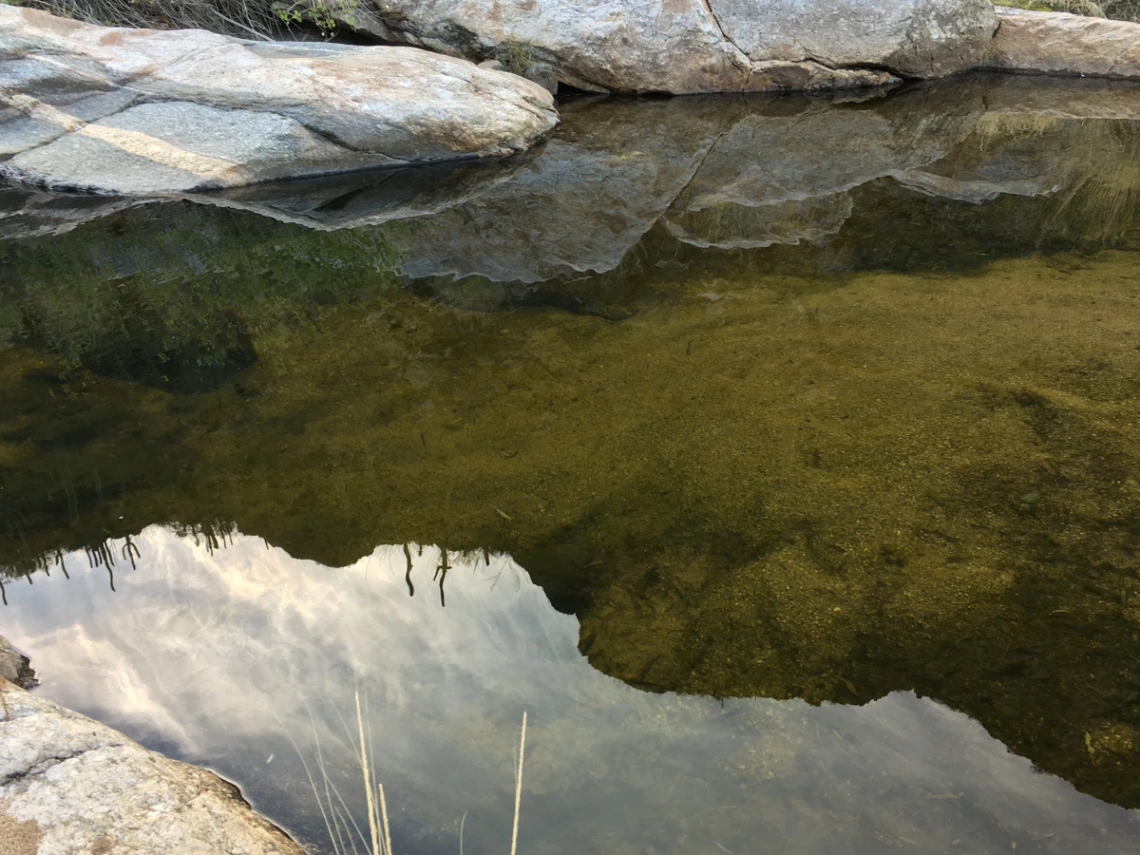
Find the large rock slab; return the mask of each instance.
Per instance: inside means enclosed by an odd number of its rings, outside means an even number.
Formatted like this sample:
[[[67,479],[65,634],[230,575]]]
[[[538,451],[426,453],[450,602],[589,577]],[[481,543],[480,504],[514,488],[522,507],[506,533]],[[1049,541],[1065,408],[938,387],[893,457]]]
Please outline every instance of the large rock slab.
[[[273,824],[253,812],[235,787],[212,773],[153,753],[112,729],[0,679],[0,851],[17,855],[62,855],[66,853],[126,853],[152,855],[175,853],[240,853],[247,855],[304,855],[304,850]]]
[[[710,5],[726,36],[753,60],[816,61],[828,66],[879,66],[909,77],[939,77],[970,67],[982,57],[998,23],[992,3],[987,0],[875,0],[767,0],[710,0]]]
[[[848,0],[838,3],[821,0],[780,0],[772,3],[747,0],[514,0],[370,0],[351,11],[351,22],[379,37],[480,60],[495,57],[520,72],[541,68],[566,84],[594,91],[686,93],[741,90],[750,91],[799,90],[884,85],[896,76],[937,77],[971,66],[982,56],[998,23],[989,0]]]
[[[525,150],[555,126],[557,119],[550,93],[520,77],[407,47],[251,43],[197,30],[164,32],[93,27],[34,10],[0,6],[0,152],[10,156],[0,167],[0,176],[49,187],[129,195],[197,192],[283,178],[469,157],[506,155]]]
[[[1038,12],[1002,7],[998,7],[1000,26],[985,57],[980,64],[984,68],[1011,72],[1132,79],[1140,79],[1140,24],[1074,15],[1065,13]]]

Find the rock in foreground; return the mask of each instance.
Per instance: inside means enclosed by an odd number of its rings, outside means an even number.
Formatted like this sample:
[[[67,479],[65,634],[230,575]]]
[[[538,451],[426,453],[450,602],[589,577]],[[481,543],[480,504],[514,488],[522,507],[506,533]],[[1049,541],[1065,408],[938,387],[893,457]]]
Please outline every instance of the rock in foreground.
[[[27,9],[0,5],[0,154],[10,158],[0,165],[0,176],[46,187],[123,195],[180,193],[239,186],[276,179],[480,156],[506,155],[525,150],[556,126],[557,118],[550,93],[523,78],[412,48],[246,42],[198,30],[164,32],[95,27]]]
[[[246,855],[304,855],[304,851],[281,830],[251,810],[236,788],[212,773],[151,752],[112,729],[0,680],[0,851],[21,855],[46,853],[131,853],[135,855],[182,853],[239,853]]]

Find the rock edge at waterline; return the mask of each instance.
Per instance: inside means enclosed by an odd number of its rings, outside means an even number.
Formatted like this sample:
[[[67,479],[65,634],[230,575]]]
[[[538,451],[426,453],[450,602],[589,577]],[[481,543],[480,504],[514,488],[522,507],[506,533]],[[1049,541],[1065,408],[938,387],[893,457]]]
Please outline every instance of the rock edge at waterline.
[[[749,0],[533,0],[527,3],[500,3],[495,0],[364,0],[342,16],[344,23],[383,41],[411,44],[474,60],[496,59],[525,74],[533,67],[575,88],[599,92],[687,94],[734,91],[805,91],[880,86],[897,82],[900,77],[940,77],[971,67],[983,56],[998,23],[990,0],[768,0],[762,4]]]
[[[265,43],[244,41],[200,30],[159,31],[96,27],[29,9],[0,5],[0,157],[0,176],[52,189],[128,195],[181,193],[241,186],[270,180],[474,157],[510,155],[527,149],[554,128],[558,120],[551,95],[540,86],[518,76],[410,47],[368,47],[320,43]]]
[[[0,676],[0,841],[5,855],[37,855],[41,853],[105,853],[128,852],[137,855],[202,852],[253,855],[305,855],[304,850],[283,831],[253,811],[235,786],[210,772],[151,752],[111,728],[31,693]],[[0,636],[0,661],[10,654],[24,659]]]
[[[1041,75],[1097,77],[1140,81],[1140,24],[1057,12],[1038,12],[998,6],[997,10],[1000,25],[981,67],[987,70]]]
[[[0,634],[0,684],[5,680],[25,689],[34,687],[37,683],[34,672],[30,666],[29,658],[17,650],[4,636]]]
[[[536,0],[523,4],[501,4],[494,0],[364,0],[342,22],[383,41],[411,44],[476,61],[497,60],[522,73],[594,92],[661,93],[825,91],[888,86],[904,79],[929,79],[978,70],[1140,79],[1140,25],[1060,13],[1041,13],[996,7],[988,0],[748,0]]]

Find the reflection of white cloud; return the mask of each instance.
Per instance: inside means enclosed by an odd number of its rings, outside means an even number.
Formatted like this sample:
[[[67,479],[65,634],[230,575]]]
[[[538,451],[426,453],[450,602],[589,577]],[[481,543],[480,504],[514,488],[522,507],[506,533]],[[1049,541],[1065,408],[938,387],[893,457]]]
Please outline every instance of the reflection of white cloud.
[[[999,851],[1031,827],[1040,852],[1075,852],[1097,828],[1099,852],[1123,851],[1136,816],[1075,793],[1064,781],[1038,774],[962,715],[910,695],[897,695],[857,708],[765,700],[729,701],[641,693],[593,670],[577,651],[577,621],[552,609],[543,593],[508,556],[450,556],[442,607],[437,572],[443,555],[435,548],[413,549],[415,597],[409,597],[403,547],[382,547],[349,568],[334,569],[295,559],[255,538],[236,537],[232,546],[215,552],[156,527],[140,534],[138,570],[116,566],[116,593],[110,592],[105,571],[59,575],[20,589],[5,617],[5,634],[32,654],[48,695],[197,762],[206,762],[240,782],[258,806],[315,839],[321,828],[301,769],[280,728],[285,727],[314,760],[316,742],[350,804],[359,796],[340,716],[351,717],[357,684],[368,699],[373,745],[393,808],[401,853],[454,849],[454,823],[466,810],[469,851],[495,851],[505,837],[511,811],[512,753],[523,708],[531,715],[521,848],[530,853],[595,851],[679,852],[754,851],[759,838],[781,853],[875,852],[905,838],[942,852],[950,834],[970,851]]]
[[[177,717],[166,705],[162,694],[156,695],[155,687],[148,684],[144,672],[128,665],[115,641],[106,637],[93,636],[83,623],[76,623],[59,628],[36,640],[37,648],[69,650],[70,665],[62,674],[53,675],[53,683],[84,686],[88,698],[115,697],[121,709],[129,711],[132,722],[143,723],[183,746],[192,746],[194,741]]]

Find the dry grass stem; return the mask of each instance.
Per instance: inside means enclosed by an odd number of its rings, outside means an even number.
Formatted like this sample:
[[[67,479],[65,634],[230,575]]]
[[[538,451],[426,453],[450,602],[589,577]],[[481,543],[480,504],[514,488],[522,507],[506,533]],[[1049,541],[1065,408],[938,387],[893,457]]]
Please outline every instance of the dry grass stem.
[[[524,710],[522,722],[518,765],[516,773],[516,783],[513,830],[510,854],[516,855],[517,841],[519,822],[525,746],[527,721],[527,714]]]
[[[300,759],[323,821],[335,855],[360,855],[359,841],[366,855],[393,855],[390,824],[384,787],[377,779],[374,763],[375,753],[372,747],[371,726],[367,724],[367,700],[362,704],[358,689],[355,694],[357,726],[355,737],[350,731],[343,717],[339,717],[351,744],[359,740],[359,748],[353,745],[356,760],[360,766],[365,792],[368,817],[368,832],[366,836],[328,773],[311,709],[307,703],[317,757],[317,774],[311,767],[288,729],[282,728]],[[524,710],[515,778],[514,812],[510,854],[516,855],[520,814],[526,740],[527,714]],[[459,855],[463,855],[463,835],[467,814],[465,810],[460,823],[459,836]]]
[[[377,820],[377,811],[371,783],[368,753],[364,729],[364,724],[360,701],[359,691],[356,691],[355,697],[360,743],[360,759],[366,795],[371,845],[371,852],[375,855],[381,855],[379,832]]]
[[[392,855],[392,851],[389,826],[384,789],[382,784],[378,786],[383,826],[384,842],[386,855]]]

